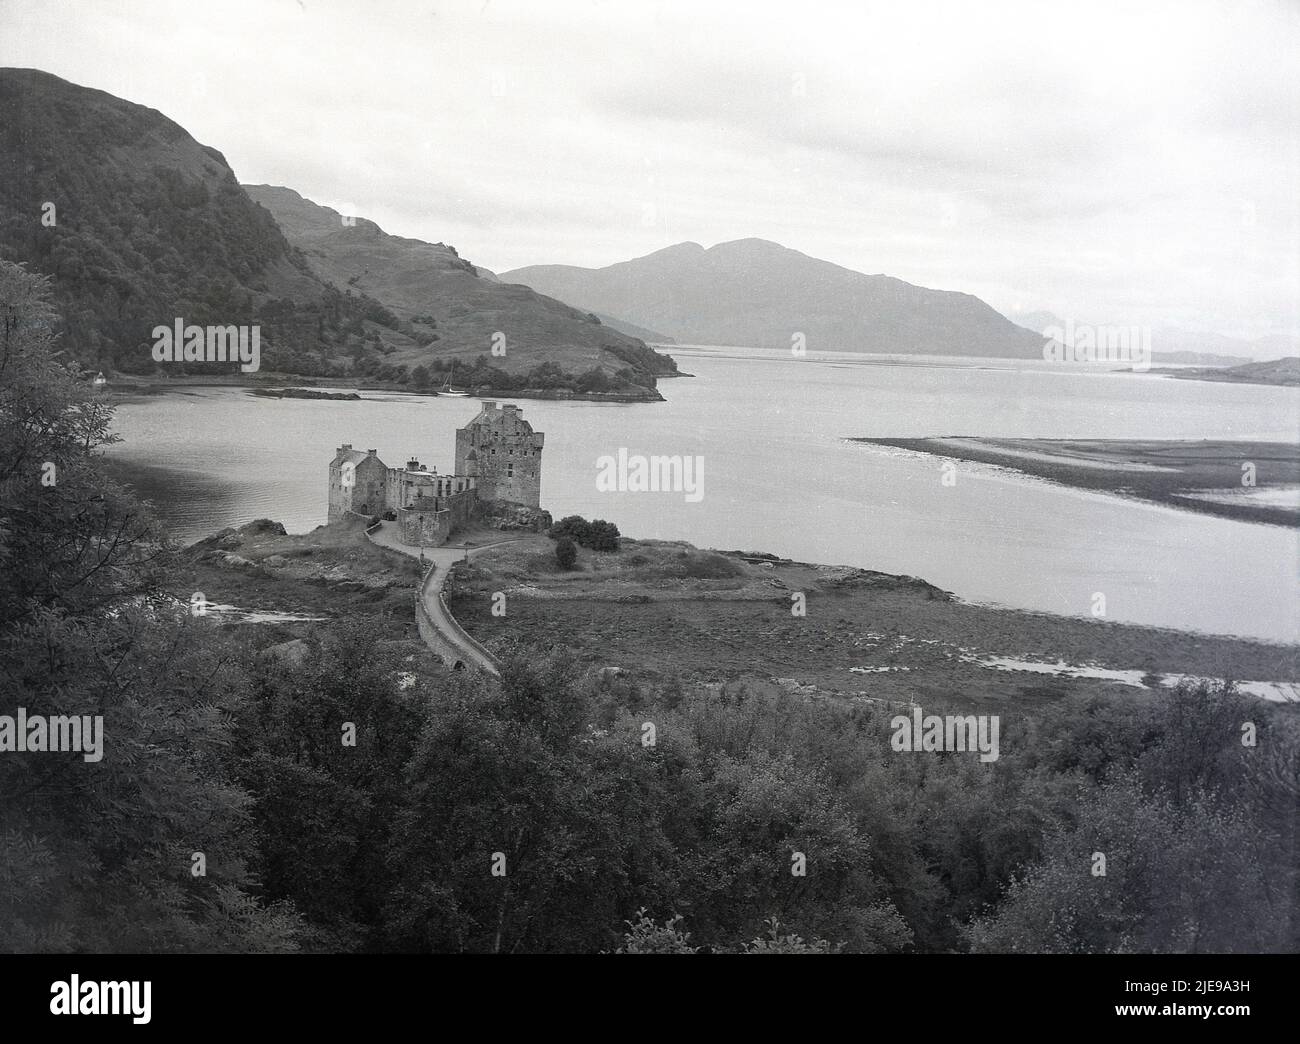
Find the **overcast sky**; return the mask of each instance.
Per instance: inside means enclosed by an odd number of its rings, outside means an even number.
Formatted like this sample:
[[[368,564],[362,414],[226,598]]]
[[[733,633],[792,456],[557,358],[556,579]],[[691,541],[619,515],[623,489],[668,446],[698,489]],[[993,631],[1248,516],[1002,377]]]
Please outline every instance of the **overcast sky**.
[[[1300,306],[1300,0],[1166,3],[850,2],[846,4],[549,0],[543,3],[298,0],[68,3],[63,0],[0,0],[0,64],[35,67],[158,109],[223,153],[242,182],[288,185],[314,200],[372,218],[390,232],[454,244],[465,258],[498,271],[535,263],[609,264],[688,239],[705,245],[755,235],[858,270],[976,294],[1003,311],[1046,309],[1077,321],[1170,324],[1246,337],[1296,331]]]

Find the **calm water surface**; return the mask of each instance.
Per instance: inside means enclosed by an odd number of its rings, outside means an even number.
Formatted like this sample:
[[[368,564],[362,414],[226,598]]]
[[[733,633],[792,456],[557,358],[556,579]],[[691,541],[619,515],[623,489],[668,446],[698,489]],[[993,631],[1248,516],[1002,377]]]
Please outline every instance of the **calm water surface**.
[[[769,551],[801,560],[845,564],[919,576],[968,600],[1087,616],[1095,592],[1104,593],[1109,619],[1290,642],[1300,637],[1299,530],[1229,521],[1062,487],[985,466],[961,464],[955,486],[943,486],[939,458],[847,442],[848,437],[984,436],[1062,438],[1261,439],[1300,443],[1300,389],[1221,384],[1028,363],[957,360],[916,361],[826,353],[795,360],[788,353],[741,349],[671,349],[683,369],[697,376],[660,382],[667,403],[628,406],[519,400],[524,414],[545,436],[542,503],[556,518],[573,513],[613,520],[630,536],[685,539],[701,546]],[[186,541],[263,516],[282,521],[290,532],[305,532],[326,520],[328,463],[340,443],[375,449],[390,466],[414,456],[446,473],[453,468],[454,431],[478,411],[477,399],[370,394],[362,402],[261,399],[234,388],[198,388],[118,408],[116,429],[125,439],[112,456],[156,469],[141,484],[175,534]],[[681,493],[601,493],[595,488],[596,458],[622,448],[635,455],[688,454],[704,457],[704,497],[690,504]]]

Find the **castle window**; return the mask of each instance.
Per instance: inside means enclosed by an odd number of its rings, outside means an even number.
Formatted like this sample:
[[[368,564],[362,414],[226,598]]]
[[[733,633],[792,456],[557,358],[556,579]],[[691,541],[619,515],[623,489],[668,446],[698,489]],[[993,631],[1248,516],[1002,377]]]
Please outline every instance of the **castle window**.
[[[507,466],[507,477],[512,477],[514,473],[513,468],[513,464]]]

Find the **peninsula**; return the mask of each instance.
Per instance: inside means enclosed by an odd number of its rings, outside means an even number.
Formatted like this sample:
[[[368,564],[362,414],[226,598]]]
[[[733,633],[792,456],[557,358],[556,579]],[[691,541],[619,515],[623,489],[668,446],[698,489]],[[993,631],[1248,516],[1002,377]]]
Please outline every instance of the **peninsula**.
[[[1290,443],[1218,440],[1015,439],[954,437],[928,438],[853,438],[854,442],[930,454],[947,459],[1002,467],[1076,488],[1116,494],[1236,520],[1287,526],[1300,526],[1300,446]]]

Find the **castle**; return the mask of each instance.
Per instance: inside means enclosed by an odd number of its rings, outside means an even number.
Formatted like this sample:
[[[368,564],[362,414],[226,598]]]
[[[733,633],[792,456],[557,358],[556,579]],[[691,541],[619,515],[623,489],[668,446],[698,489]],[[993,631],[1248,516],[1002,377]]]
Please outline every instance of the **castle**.
[[[338,449],[329,467],[329,521],[334,521],[351,513],[369,517],[392,514],[397,521],[399,539],[410,546],[439,546],[455,531],[469,525],[472,520],[509,520],[505,525],[544,528],[550,524],[549,514],[540,510],[540,472],[544,433],[534,431],[515,405],[484,401],[480,412],[456,433],[454,474],[442,476],[413,457],[401,468],[388,468],[372,449],[363,453],[346,443]]]

